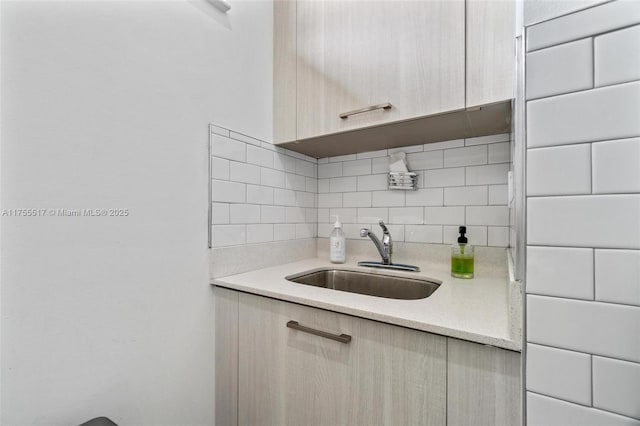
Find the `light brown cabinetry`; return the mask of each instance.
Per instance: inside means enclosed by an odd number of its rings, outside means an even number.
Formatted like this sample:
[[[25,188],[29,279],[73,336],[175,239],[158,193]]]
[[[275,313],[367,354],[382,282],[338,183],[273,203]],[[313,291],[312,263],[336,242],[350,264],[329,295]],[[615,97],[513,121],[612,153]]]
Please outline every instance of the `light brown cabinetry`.
[[[243,425],[508,425],[519,425],[519,377],[517,367],[520,357],[517,353],[328,311],[216,287],[216,424],[220,426]],[[351,339],[347,344],[286,326],[289,321],[296,321],[299,325],[335,335],[348,335]]]
[[[443,0],[421,1],[297,1],[297,138],[302,139],[464,108],[464,54],[465,47],[464,30],[464,2]],[[378,109],[340,118],[340,114],[385,103],[393,105],[388,110]]]
[[[511,109],[508,101],[512,96],[512,76],[515,63],[514,46],[514,2],[483,0],[454,1],[448,0],[413,0],[395,1],[279,0],[274,3],[274,144],[287,144],[287,148],[318,157],[499,133],[509,131]],[[390,103],[390,109],[379,108],[341,118],[342,114]],[[477,110],[476,105],[501,104]],[[465,110],[474,106],[472,113]]]

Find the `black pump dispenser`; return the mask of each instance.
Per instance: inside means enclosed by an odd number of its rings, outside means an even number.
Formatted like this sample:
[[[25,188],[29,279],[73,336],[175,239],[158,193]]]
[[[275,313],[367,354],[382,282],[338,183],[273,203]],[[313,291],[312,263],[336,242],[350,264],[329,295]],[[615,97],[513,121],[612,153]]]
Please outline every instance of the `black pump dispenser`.
[[[467,244],[468,242],[468,240],[465,235],[466,231],[466,226],[459,226],[459,231],[460,235],[457,240],[458,243],[461,244]]]

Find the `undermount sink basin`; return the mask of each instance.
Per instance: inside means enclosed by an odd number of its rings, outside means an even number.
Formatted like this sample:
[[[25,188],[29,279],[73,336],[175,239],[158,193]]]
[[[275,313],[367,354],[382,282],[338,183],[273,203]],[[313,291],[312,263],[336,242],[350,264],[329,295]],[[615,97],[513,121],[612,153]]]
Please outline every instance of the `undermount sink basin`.
[[[358,271],[323,268],[303,272],[285,277],[289,281],[301,284],[373,296],[395,299],[413,300],[427,298],[438,289],[440,283],[423,279],[381,274],[375,274]]]

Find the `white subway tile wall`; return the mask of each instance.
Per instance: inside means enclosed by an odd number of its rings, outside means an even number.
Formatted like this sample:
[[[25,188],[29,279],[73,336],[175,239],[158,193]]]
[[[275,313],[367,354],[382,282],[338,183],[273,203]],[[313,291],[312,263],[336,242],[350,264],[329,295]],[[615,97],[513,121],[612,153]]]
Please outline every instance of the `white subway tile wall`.
[[[316,159],[276,147],[245,135],[212,125],[212,224],[212,247],[220,247],[296,239],[317,237],[317,163]],[[340,182],[339,189],[345,184]]]
[[[527,334],[527,425],[603,424],[612,425],[640,425],[640,118],[640,6],[640,2],[618,0],[535,25],[527,29],[527,188],[526,322]]]
[[[507,176],[510,166],[510,134],[502,134],[469,139],[463,139],[362,153],[352,156],[344,156],[318,160],[318,237],[327,237],[332,229],[331,215],[339,214],[348,238],[359,239],[359,228],[368,227],[380,233],[377,223],[380,218],[388,223],[395,241],[452,244],[458,238],[458,225],[468,225],[468,237],[473,244],[505,247],[509,245],[509,215],[507,195]],[[409,169],[418,173],[418,189],[414,191],[389,190],[387,180],[389,154],[402,151],[406,153]]]

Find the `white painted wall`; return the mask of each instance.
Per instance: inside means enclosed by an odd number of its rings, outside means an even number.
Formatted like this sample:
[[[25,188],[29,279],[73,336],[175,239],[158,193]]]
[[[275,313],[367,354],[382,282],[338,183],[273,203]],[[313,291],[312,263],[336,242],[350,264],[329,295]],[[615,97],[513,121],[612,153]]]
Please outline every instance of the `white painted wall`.
[[[207,123],[211,121],[271,141],[271,47],[272,23],[270,2],[231,1],[232,9],[225,17],[205,1],[32,1],[1,1],[2,75],[1,208],[129,208],[130,216],[108,218],[72,217],[2,218],[1,335],[2,389],[0,423],[4,426],[78,424],[94,416],[105,415],[124,425],[210,425],[213,421],[213,294],[207,282]]]

